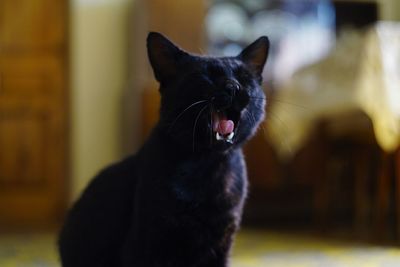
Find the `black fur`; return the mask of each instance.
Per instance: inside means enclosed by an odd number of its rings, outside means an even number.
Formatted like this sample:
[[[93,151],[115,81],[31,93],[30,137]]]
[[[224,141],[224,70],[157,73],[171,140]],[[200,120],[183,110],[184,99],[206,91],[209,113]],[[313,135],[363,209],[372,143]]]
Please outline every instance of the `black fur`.
[[[265,95],[260,87],[262,70],[268,54],[269,43],[266,37],[259,38],[236,57],[214,58],[191,55],[178,48],[159,33],[150,33],[147,42],[149,56],[156,78],[160,83],[161,102],[160,119],[149,138],[137,154],[105,169],[96,176],[70,211],[60,235],[59,244],[62,266],[68,267],[228,267],[229,253],[234,234],[239,226],[247,188],[247,178],[241,145],[253,135],[264,115]],[[213,129],[213,114],[222,114],[235,123],[235,135],[232,142],[217,141]]]

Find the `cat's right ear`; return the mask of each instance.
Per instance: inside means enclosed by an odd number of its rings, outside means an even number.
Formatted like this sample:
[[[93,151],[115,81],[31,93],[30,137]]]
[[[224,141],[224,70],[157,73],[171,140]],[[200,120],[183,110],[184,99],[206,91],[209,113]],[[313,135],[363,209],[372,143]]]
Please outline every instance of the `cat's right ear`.
[[[149,60],[153,69],[155,77],[160,83],[166,82],[169,79],[173,78],[177,74],[179,62],[181,61],[183,56],[187,55],[187,53],[180,49],[164,36],[162,34],[155,32],[150,32],[147,38],[147,49]]]

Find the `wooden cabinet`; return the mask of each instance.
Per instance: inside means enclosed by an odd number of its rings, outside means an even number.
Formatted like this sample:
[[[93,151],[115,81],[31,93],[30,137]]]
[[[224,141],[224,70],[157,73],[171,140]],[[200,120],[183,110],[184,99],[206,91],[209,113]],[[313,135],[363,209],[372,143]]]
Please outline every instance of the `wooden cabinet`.
[[[67,0],[1,0],[0,5],[0,224],[11,226],[25,226],[35,224],[53,224],[63,212],[65,197],[65,181],[67,173],[66,164],[68,139],[67,118],[66,114],[68,96],[67,91],[66,53],[67,29]]]

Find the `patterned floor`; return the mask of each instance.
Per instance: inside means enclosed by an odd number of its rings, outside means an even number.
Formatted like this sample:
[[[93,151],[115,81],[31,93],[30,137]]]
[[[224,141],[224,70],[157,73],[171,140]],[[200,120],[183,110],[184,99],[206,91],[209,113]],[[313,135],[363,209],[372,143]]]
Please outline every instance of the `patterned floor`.
[[[315,238],[305,235],[296,235],[283,233],[243,230],[239,235],[234,249],[232,261],[232,267],[349,267],[400,267],[400,248],[392,247],[385,247],[357,244],[352,244],[329,240]],[[31,234],[27,235],[9,235],[0,237],[0,267],[59,267],[58,261],[55,249],[54,235],[50,234]]]

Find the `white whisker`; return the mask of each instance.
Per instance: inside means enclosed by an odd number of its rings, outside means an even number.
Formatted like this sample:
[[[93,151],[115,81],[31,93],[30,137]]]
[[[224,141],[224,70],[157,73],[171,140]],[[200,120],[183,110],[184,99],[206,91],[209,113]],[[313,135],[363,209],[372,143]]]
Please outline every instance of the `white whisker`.
[[[185,112],[196,105],[209,101],[207,100],[200,100],[202,101],[198,101],[194,103],[193,103],[183,110],[175,119],[172,123],[171,126],[170,126],[168,131],[171,131],[172,128],[175,124],[181,117]]]
[[[201,109],[195,120],[193,131],[193,152],[195,152],[195,135],[197,123],[199,118],[201,114],[208,106],[207,104],[206,106]]]

